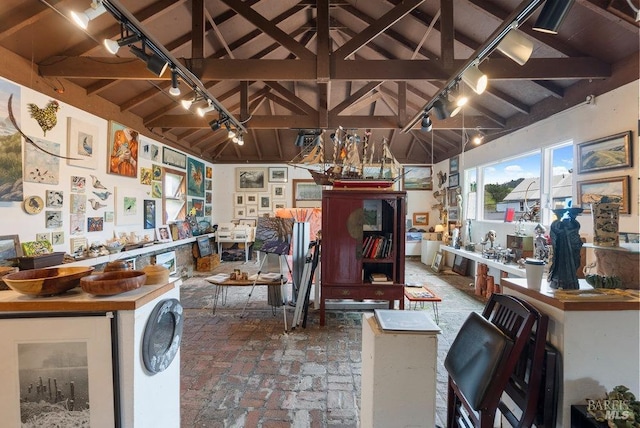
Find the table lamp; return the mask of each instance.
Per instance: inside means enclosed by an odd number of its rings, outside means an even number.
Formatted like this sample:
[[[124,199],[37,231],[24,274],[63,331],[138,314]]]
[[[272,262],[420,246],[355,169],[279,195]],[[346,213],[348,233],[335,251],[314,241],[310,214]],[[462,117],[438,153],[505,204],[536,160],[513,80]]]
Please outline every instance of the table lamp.
[[[441,241],[442,241],[443,237],[443,233],[445,230],[443,225],[441,224],[437,224],[435,228],[435,233],[439,234],[437,235],[437,239]]]

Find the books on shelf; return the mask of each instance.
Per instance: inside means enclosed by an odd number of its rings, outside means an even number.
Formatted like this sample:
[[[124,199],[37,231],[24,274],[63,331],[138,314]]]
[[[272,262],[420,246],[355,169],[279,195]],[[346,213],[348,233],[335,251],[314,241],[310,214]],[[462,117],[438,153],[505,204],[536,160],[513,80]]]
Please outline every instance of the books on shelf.
[[[372,284],[394,284],[393,280],[383,273],[372,273],[369,275],[369,279]]]
[[[386,258],[390,257],[392,250],[392,233],[389,233],[384,236],[380,235],[370,235],[365,237],[363,243],[363,257],[373,259]]]

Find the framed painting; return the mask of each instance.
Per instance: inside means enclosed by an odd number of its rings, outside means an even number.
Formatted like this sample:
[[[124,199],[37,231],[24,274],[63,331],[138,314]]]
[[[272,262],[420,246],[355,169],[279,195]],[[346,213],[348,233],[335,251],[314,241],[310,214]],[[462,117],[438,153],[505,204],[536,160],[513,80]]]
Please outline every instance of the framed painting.
[[[245,194],[243,193],[235,193],[234,196],[234,206],[244,206],[245,204]],[[253,202],[256,203],[257,201],[257,199]],[[256,197],[257,198],[257,194]]]
[[[377,200],[363,200],[363,225],[362,227],[364,231],[382,231],[382,200]]]
[[[98,232],[103,231],[104,227],[104,218],[101,216],[97,217],[87,217],[87,232]]]
[[[292,183],[293,185],[293,207],[320,207],[322,199],[322,186],[317,184],[312,179],[294,179]]]
[[[138,132],[114,121],[109,121],[109,128],[108,151],[108,161],[107,172],[111,174],[135,178],[137,177],[138,154],[139,147]]]
[[[577,167],[579,174],[600,171],[622,168],[628,168],[633,166],[632,156],[631,131],[627,131],[610,136],[578,144],[577,147]]]
[[[86,177],[76,176],[72,176],[71,179],[71,192],[82,193],[84,193],[86,188]]]
[[[204,180],[205,168],[204,163],[192,158],[188,158],[187,188],[188,195],[193,196],[200,197],[204,197],[205,188],[204,185]]]
[[[414,213],[413,216],[413,225],[416,226],[425,226],[429,224],[429,213],[427,212],[420,212],[418,213]]]
[[[98,148],[99,150],[98,137],[99,133],[98,126],[84,122],[74,118],[68,117],[68,130],[67,141],[68,147],[67,156],[72,159],[67,159],[67,164],[73,166],[90,169],[96,169],[98,165]]]
[[[619,176],[592,180],[588,180],[577,182],[577,200],[586,213],[590,212],[591,203],[599,203],[606,197],[609,202],[620,203],[620,214],[630,214],[629,183],[629,176]]]
[[[63,226],[62,215],[62,211],[45,211],[45,227],[49,229],[50,228],[59,228]]]
[[[267,191],[267,168],[254,168],[236,167],[236,191],[240,192],[242,191],[263,192]]]
[[[208,166],[206,166],[205,178],[208,179],[212,179],[212,167]]]
[[[143,196],[139,194],[137,190],[129,188],[125,186],[120,186],[115,188],[115,226],[134,225],[139,225],[142,206]]]
[[[244,203],[249,204],[258,204],[258,194],[256,193],[246,193],[244,199]]]
[[[442,251],[437,251],[432,262],[431,268],[434,272],[439,273],[442,269],[443,255]]]
[[[168,252],[156,255],[156,264],[162,266],[166,267],[169,271],[170,275],[173,275],[177,273],[176,256],[175,251]]]
[[[269,177],[268,181],[272,183],[286,183],[288,179],[288,167],[268,167]]]
[[[0,401],[0,411],[7,426],[23,426],[26,419],[42,420],[58,420],[63,425],[69,425],[72,420],[87,426],[116,426],[117,402],[114,398],[114,390],[118,384],[118,367],[112,358],[103,358],[112,355],[113,341],[116,319],[100,313],[84,316],[74,313],[60,313],[59,316],[42,316],[7,318],[2,320],[5,331],[5,343],[0,349],[0,357],[4,363],[0,368],[0,375],[5,385],[12,385],[5,390],[5,398]],[[65,407],[63,420],[58,406],[59,396],[48,392],[55,389],[54,384],[60,392],[60,396],[73,400],[73,407]],[[39,379],[46,388],[34,385],[34,381]]]
[[[12,165],[12,168],[6,173],[0,175],[0,202],[22,202],[24,197],[23,188],[23,172],[22,155],[23,143],[19,133],[11,123],[7,120],[3,120],[0,124],[0,133],[3,139],[3,165]],[[8,80],[0,79],[0,105],[3,108],[2,118],[8,118],[8,112],[4,108],[11,104],[17,123],[21,123],[21,107],[22,103],[21,86],[14,84]]]
[[[412,166],[410,165],[405,167],[405,173],[403,177],[403,190],[433,190],[432,167],[430,166]]]
[[[454,188],[459,186],[459,174],[457,173],[453,174],[450,174],[449,176],[449,180],[448,187],[450,188]]]
[[[210,244],[210,240],[208,236],[201,236],[203,237],[198,237],[196,240],[200,258],[201,257],[206,257],[211,255],[212,253],[212,249]]]
[[[28,182],[44,184],[52,184],[57,185],[59,182],[60,158],[44,152],[43,150],[56,155],[60,155],[60,144],[40,139],[33,138],[34,144],[25,144],[24,149],[24,182]],[[35,144],[42,149],[42,151],[33,145]]]
[[[144,200],[144,229],[155,229],[156,225],[156,200]]]
[[[153,172],[152,168],[141,167],[140,170],[140,183],[144,185],[151,185],[152,178],[153,176]]]
[[[156,228],[156,240],[159,242],[171,242],[172,240],[171,233],[168,225],[161,225]]]
[[[157,162],[159,157],[159,147],[155,144],[151,143],[150,141],[146,141],[146,137],[141,137],[141,142],[140,157],[151,160],[152,161]]]
[[[459,158],[460,157],[456,156],[449,159],[449,174],[451,174],[458,173],[459,169]]]
[[[63,191],[55,190],[46,190],[46,207],[55,208],[62,208],[64,199],[63,195]]]
[[[9,259],[23,256],[22,248],[19,239],[19,235],[7,235],[3,236],[0,236],[0,265],[4,264],[9,263]]]
[[[458,207],[452,207],[448,208],[448,219],[452,221],[458,221],[460,220],[459,215],[460,214],[459,211]]]
[[[269,211],[272,209],[271,196],[268,192],[263,194],[259,194],[259,204],[258,206],[260,211]]]
[[[194,215],[197,217],[202,217],[204,214],[204,201],[205,200],[201,199],[194,198],[189,201],[188,206],[188,211],[190,215]]]
[[[468,267],[468,263],[469,259],[466,258],[459,255],[455,255],[454,261],[453,264],[452,271],[459,274],[459,275],[466,276],[467,274]]]
[[[257,217],[258,215],[258,206],[256,205],[247,205],[246,208],[245,215],[248,217]]]
[[[275,199],[284,199],[285,197],[285,192],[286,186],[283,184],[274,184],[271,189],[272,191],[272,198]]]
[[[52,245],[60,245],[64,244],[64,232],[62,231],[55,231],[53,232],[52,233],[52,239],[51,241]]]
[[[51,233],[36,233],[36,237],[35,240],[38,241],[46,241],[51,242]]]
[[[172,149],[168,147],[163,147],[163,157],[162,161],[164,164],[183,169],[186,169],[186,162],[187,156],[184,154]]]
[[[193,234],[190,223],[187,221],[180,220],[175,223],[177,226],[178,239],[185,239],[189,238],[193,236]]]
[[[234,218],[242,218],[247,216],[246,212],[246,208],[243,206],[241,207],[235,207],[234,210]]]

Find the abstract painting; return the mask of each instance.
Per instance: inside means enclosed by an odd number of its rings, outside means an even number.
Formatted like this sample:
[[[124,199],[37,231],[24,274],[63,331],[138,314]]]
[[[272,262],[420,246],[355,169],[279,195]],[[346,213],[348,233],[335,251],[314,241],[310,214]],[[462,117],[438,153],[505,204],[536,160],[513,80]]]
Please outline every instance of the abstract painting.
[[[104,222],[103,217],[88,217],[87,220],[87,231],[90,232],[94,232],[103,231],[103,226]]]

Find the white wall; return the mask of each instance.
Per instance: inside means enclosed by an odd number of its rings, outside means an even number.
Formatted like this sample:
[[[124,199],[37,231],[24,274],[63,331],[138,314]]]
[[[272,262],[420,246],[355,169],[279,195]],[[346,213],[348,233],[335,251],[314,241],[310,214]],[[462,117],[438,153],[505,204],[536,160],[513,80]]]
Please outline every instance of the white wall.
[[[163,145],[144,136],[140,136],[140,153],[143,143],[149,142],[157,145],[160,150],[159,160],[154,162],[138,154],[138,176],[134,178],[107,174],[108,154],[108,135],[109,121],[59,101],[60,108],[57,114],[57,125],[46,133],[46,137],[36,121],[30,117],[27,104],[33,103],[42,108],[53,98],[19,85],[20,89],[19,99],[15,95],[12,104],[14,113],[21,129],[35,141],[44,140],[60,144],[60,155],[69,156],[67,139],[68,127],[68,119],[73,118],[98,128],[98,137],[93,149],[97,151],[98,161],[96,170],[68,165],[66,159],[59,159],[59,179],[57,184],[45,184],[30,182],[23,182],[23,197],[40,196],[46,203],[46,190],[62,190],[64,199],[62,208],[45,208],[39,214],[29,215],[23,210],[21,202],[0,202],[0,212],[2,216],[0,223],[0,235],[19,235],[20,242],[33,241],[38,233],[64,232],[64,244],[54,246],[54,251],[71,252],[70,237],[86,237],[89,244],[96,242],[102,243],[116,235],[133,232],[139,236],[150,235],[150,239],[155,239],[155,230],[143,228],[143,207],[141,199],[137,208],[139,220],[138,225],[118,226],[117,222],[105,223],[103,232],[86,232],[86,217],[102,217],[106,211],[116,212],[115,205],[117,189],[135,192],[143,199],[156,200],[156,225],[162,224],[162,200],[151,198],[151,186],[140,184],[140,167],[152,168],[153,163],[162,166],[162,149]],[[88,202],[85,215],[84,232],[73,236],[70,232],[70,210],[71,176],[81,176],[86,178],[86,189],[84,193],[87,198],[95,198],[92,185],[91,174],[95,175],[104,186],[112,193],[106,201],[98,201],[108,206],[94,211]],[[45,216],[47,210],[62,211],[63,228],[46,229]],[[9,80],[0,79],[4,87]],[[23,163],[25,144],[23,140]],[[212,164],[203,161],[207,167]],[[0,111],[6,111],[4,106]]]
[[[541,121],[533,125],[473,149],[470,156],[467,151],[464,161],[464,168],[482,165],[524,153],[542,147],[554,145],[571,140],[576,144],[625,131],[632,130],[632,144],[633,168],[586,174],[576,174],[576,162],[574,153],[574,182],[573,199],[576,200],[576,182],[589,179],[630,175],[630,192],[631,214],[620,215],[620,230],[638,233],[639,229],[638,167],[639,161],[638,133],[639,105],[639,80],[612,91],[596,97],[595,105],[589,105],[585,103]],[[472,224],[472,241],[477,242],[490,229],[497,230],[499,243],[504,246],[506,242],[506,235],[514,233],[515,224],[491,221],[477,221]],[[593,239],[593,229],[590,213],[578,217],[581,227],[581,233],[590,243]],[[534,225],[530,224],[527,231],[532,234]],[[445,162],[436,166],[442,165],[443,170]]]

